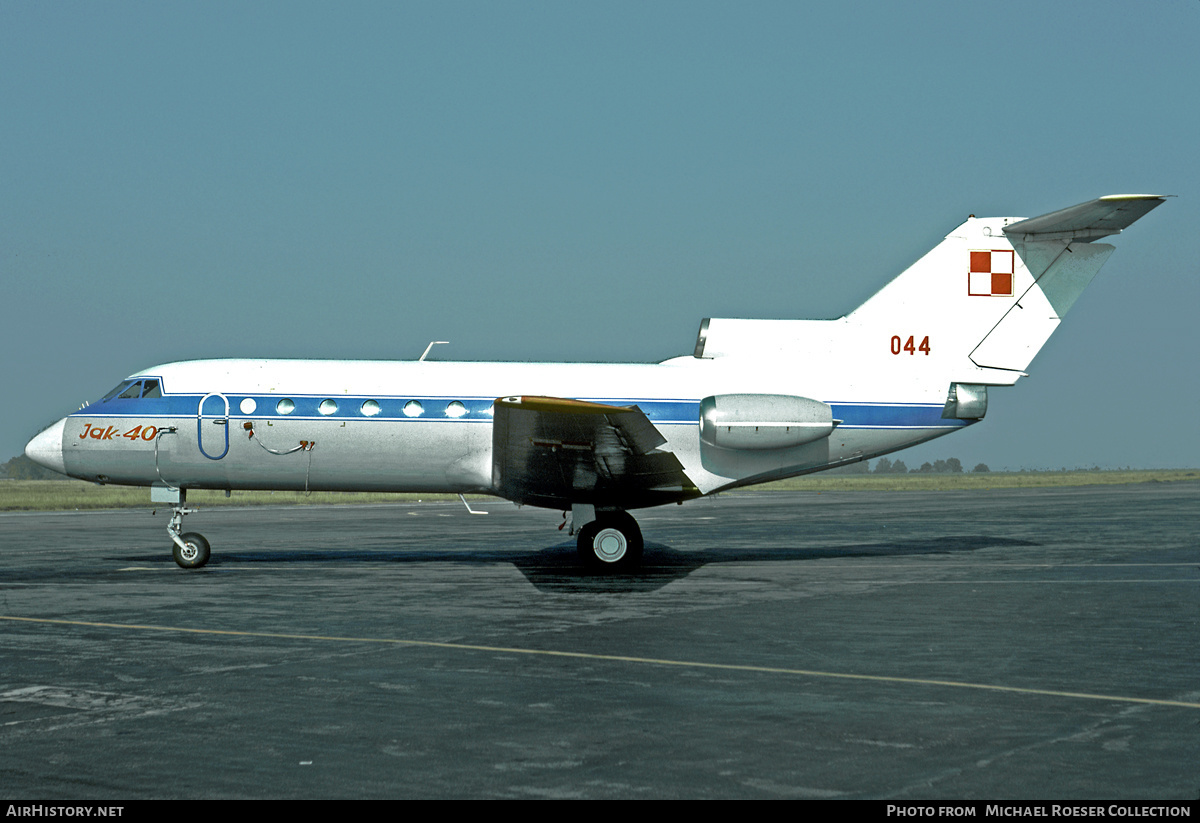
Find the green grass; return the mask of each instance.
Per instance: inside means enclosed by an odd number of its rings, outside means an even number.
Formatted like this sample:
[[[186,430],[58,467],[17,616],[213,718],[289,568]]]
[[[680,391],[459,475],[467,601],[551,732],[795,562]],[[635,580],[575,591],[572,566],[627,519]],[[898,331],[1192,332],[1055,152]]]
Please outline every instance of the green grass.
[[[1151,482],[1174,482],[1200,479],[1200,469],[1177,469],[1173,470],[1097,470],[1030,472],[994,472],[951,474],[845,475],[817,474],[783,480],[757,487],[770,490],[816,491],[839,490],[932,491],[949,490],[974,490],[1127,484]]]
[[[38,511],[137,508],[170,508],[169,504],[151,503],[149,489],[143,487],[101,486],[83,481],[3,480],[0,484],[0,511]],[[382,493],[316,492],[309,494],[291,491],[235,491],[228,499],[222,491],[192,490],[187,495],[187,504],[199,507],[222,506],[344,504],[366,504],[439,500],[458,500],[456,495]]]
[[[865,490],[910,491],[975,490],[1193,481],[1200,480],[1200,469],[1092,471],[940,474],[864,475],[816,474],[772,483],[752,488],[773,491],[802,491]],[[0,480],[0,511],[38,511],[168,507],[150,502],[148,489],[116,486],[100,486],[82,481]],[[237,491],[229,498],[219,491],[193,491],[188,493],[188,503],[195,506],[252,505],[373,504],[457,499],[455,495],[380,493],[293,492]]]

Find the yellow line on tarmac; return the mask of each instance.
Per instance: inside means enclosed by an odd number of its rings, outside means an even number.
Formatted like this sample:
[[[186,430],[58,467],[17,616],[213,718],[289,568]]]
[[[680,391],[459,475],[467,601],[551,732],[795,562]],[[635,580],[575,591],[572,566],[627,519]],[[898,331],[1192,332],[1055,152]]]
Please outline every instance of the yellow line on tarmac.
[[[130,630],[199,634],[206,635],[383,644],[578,659],[728,671],[788,675],[819,678],[851,680],[984,690],[1009,693],[1200,709],[1200,703],[1193,702],[1109,695],[919,678],[859,674],[739,664],[727,664],[615,655],[416,640],[242,631],[36,618],[0,615],[0,620],[18,622]]]

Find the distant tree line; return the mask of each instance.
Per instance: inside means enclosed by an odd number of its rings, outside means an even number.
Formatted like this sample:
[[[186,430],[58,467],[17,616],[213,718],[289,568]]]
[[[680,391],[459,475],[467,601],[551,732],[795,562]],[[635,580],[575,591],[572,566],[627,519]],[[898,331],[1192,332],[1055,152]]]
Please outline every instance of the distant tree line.
[[[964,469],[959,459],[953,457],[943,460],[938,460],[931,463],[926,461],[918,468],[908,468],[904,461],[899,459],[893,460],[885,457],[879,459],[872,470],[869,460],[834,470],[838,473],[862,475],[869,474],[890,475],[915,473],[928,474],[957,474],[964,473]],[[972,469],[972,473],[982,473],[991,471],[985,463],[979,463]]]
[[[872,473],[880,474],[924,473],[943,474],[955,474],[965,472],[959,459],[953,457],[943,460],[937,460],[932,463],[926,461],[919,468],[909,469],[903,461],[899,459],[892,461],[885,457],[878,460]],[[974,467],[973,472],[977,473],[990,472],[989,467],[983,463],[979,463]]]
[[[24,455],[19,455],[0,465],[0,477],[12,479],[29,480],[68,480],[66,476],[45,468],[35,463]]]

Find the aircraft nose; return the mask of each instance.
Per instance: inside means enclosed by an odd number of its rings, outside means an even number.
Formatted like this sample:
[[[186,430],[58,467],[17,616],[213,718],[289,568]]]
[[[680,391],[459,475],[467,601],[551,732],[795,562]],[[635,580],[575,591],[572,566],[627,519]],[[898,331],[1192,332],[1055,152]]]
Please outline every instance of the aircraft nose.
[[[66,474],[63,452],[63,440],[66,417],[45,429],[33,438],[27,445],[25,449],[25,454],[29,459],[42,466],[60,473]]]

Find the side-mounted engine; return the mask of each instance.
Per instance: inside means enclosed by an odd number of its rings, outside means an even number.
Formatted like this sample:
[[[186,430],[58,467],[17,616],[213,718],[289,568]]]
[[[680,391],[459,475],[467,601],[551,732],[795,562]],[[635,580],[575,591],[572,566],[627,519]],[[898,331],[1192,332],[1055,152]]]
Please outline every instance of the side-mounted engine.
[[[838,422],[834,420],[832,408],[828,404],[812,399],[798,396],[766,394],[725,394],[704,398],[700,405],[700,438],[703,443],[718,448],[741,450],[766,450],[788,448],[820,440],[831,434]]]

